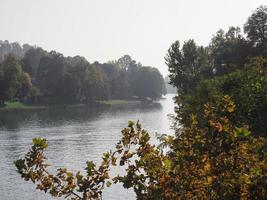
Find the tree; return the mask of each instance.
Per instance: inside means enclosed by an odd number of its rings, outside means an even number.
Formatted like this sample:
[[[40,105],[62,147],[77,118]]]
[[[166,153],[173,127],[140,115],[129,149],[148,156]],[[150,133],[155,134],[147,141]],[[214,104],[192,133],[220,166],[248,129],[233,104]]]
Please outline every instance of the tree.
[[[131,94],[131,92],[129,78],[133,77],[129,77],[127,71],[123,67],[118,65],[118,61],[114,61],[116,62],[111,62],[102,64],[98,63],[95,63],[96,67],[100,68],[100,69],[104,75],[102,76],[106,77],[108,90],[108,96],[111,98],[118,99],[122,99],[129,98]],[[133,74],[129,75],[132,76]]]
[[[163,77],[162,76],[158,70],[158,69],[150,67],[145,67],[143,66],[139,68],[138,69],[134,76],[134,80],[131,84],[133,95],[140,97],[140,98],[145,99],[148,97],[152,99],[156,99],[160,98],[165,91],[166,90]],[[133,76],[132,74],[129,76]]]
[[[209,58],[208,53],[205,48],[199,47],[195,44],[194,40],[190,40],[185,42],[181,50],[179,41],[177,41],[171,45],[171,46],[168,50],[167,56],[165,58],[166,64],[171,74],[169,75],[170,79],[170,83],[174,85],[178,89],[178,93],[182,94],[183,93],[187,93],[194,89],[197,83],[201,77],[201,73],[206,76],[208,76],[208,70],[211,74],[211,67],[209,63]],[[203,74],[202,71],[206,71]]]
[[[24,71],[31,75],[32,78],[36,79],[39,66],[40,61],[43,57],[47,55],[47,52],[45,51],[41,48],[30,48],[25,54],[23,58],[22,59],[22,67]]]
[[[21,74],[21,84],[16,95],[20,100],[24,100],[28,95],[30,91],[32,86],[31,79],[30,75],[28,74],[29,73],[23,72]]]
[[[177,112],[176,120],[183,124],[187,124],[190,113],[196,113],[200,124],[204,125],[198,114],[202,112],[202,105],[206,102],[212,102],[215,104],[225,95],[230,95],[236,103],[237,107],[237,114],[233,122],[238,123],[245,122],[250,124],[250,130],[257,134],[266,136],[265,120],[266,105],[265,90],[267,84],[265,81],[266,56],[263,44],[252,44],[252,38],[245,39],[242,35],[239,27],[230,27],[228,31],[219,30],[213,37],[208,47],[198,47],[192,40],[186,41],[181,49],[178,41],[172,44],[165,59],[170,72],[170,81],[178,90],[178,95],[175,99],[177,105],[176,114]],[[265,32],[264,22],[266,9],[265,7],[260,7],[252,15],[245,26],[245,32],[249,30],[253,27]],[[264,34],[257,34],[252,31],[251,36],[257,36],[258,41],[264,41]],[[255,25],[260,22],[259,26]],[[252,60],[254,64],[251,64]]]
[[[266,137],[266,124],[265,122],[267,118],[266,111],[267,104],[266,95],[267,95],[266,62],[261,56],[253,58],[246,64],[244,69],[237,70],[219,77],[215,76],[214,78],[201,80],[193,92],[188,94],[180,95],[176,98],[176,102],[179,103],[179,109],[176,110],[180,122],[184,124],[188,122],[189,113],[196,113],[200,125],[206,126],[206,122],[201,119],[202,105],[206,102],[213,102],[215,106],[225,95],[230,95],[236,103],[236,112],[233,114],[231,119],[233,123],[240,124],[250,124],[249,129],[255,134],[261,135]]]
[[[83,83],[83,93],[85,98],[85,102],[88,103],[92,102],[97,99],[101,99],[100,96],[102,96],[101,92],[100,92],[103,88],[104,90],[104,82],[103,78],[97,68],[93,65],[89,65],[87,69],[86,70],[87,76]]]
[[[23,47],[17,42],[10,43],[8,40],[2,41],[0,39],[0,61],[2,61],[6,55],[11,54],[12,54],[18,58],[22,58],[27,51],[33,47],[27,44],[24,44]]]
[[[236,103],[237,114],[236,117],[238,120],[251,125],[250,129],[255,133],[262,135],[267,137],[266,127],[267,128],[265,121],[267,120],[266,110],[267,106],[267,98],[266,100],[267,92],[267,79],[266,60],[261,57],[256,57],[249,60],[249,61],[245,66],[245,70],[238,70],[225,76],[221,79],[217,80],[218,89],[222,91],[223,94],[227,94],[231,96]]]
[[[253,46],[263,48],[265,49],[265,51],[264,55],[266,56],[267,40],[267,6],[261,6],[255,10],[253,14],[249,17],[245,25],[244,26],[244,31],[247,35],[247,37],[252,44]]]
[[[123,56],[116,61],[116,64],[121,68],[127,71],[128,70],[133,67],[136,67],[136,62],[137,61],[133,60],[132,59],[129,55],[125,55]]]
[[[21,75],[22,71],[20,63],[14,55],[9,54],[5,59],[3,63],[2,64],[2,71],[0,68],[1,73],[1,77],[0,82],[1,80],[0,89],[0,103],[2,106],[4,102],[7,101],[11,101],[15,100],[16,95],[18,91],[21,86]]]
[[[209,48],[211,52],[211,55],[213,62],[214,75],[220,76],[234,71],[234,70],[244,68],[244,65],[246,61],[246,59],[251,53],[248,43],[245,40],[241,34],[240,28],[238,27],[230,27],[228,31],[226,33],[222,30],[217,31],[217,33],[213,36],[211,41],[209,45]]]
[[[15,55],[20,58],[23,57],[24,53],[23,50],[18,42],[13,42],[12,44],[11,42],[12,50],[11,48],[11,53]]]
[[[56,97],[58,93],[60,93],[61,90],[64,86],[60,84],[60,81],[65,71],[65,66],[64,59],[63,55],[54,51],[51,51],[48,55],[43,57],[40,61],[38,70],[37,74],[38,82],[38,87],[39,85],[41,91],[45,96]]]

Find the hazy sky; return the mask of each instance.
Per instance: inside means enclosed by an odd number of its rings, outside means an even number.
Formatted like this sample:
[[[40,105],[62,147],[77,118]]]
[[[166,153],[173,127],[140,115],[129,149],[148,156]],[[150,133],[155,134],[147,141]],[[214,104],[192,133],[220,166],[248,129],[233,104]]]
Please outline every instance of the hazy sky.
[[[229,26],[243,26],[251,12],[261,5],[267,4],[267,0],[0,0],[0,40],[8,40],[12,42],[35,44],[42,47],[47,50],[55,50],[62,53],[66,56],[80,55],[85,57],[91,62],[97,60],[101,62],[117,59],[123,55],[128,54],[134,59],[141,62],[142,64],[157,67],[165,75],[167,72],[167,68],[164,63],[164,57],[169,46],[176,40],[183,41],[193,38],[199,45],[207,45],[211,37],[219,28],[228,29]]]

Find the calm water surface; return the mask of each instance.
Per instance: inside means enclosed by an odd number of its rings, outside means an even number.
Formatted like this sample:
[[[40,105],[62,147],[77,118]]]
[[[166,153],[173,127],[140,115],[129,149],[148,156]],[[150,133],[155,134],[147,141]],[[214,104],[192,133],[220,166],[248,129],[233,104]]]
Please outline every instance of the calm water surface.
[[[149,130],[155,143],[155,133],[164,133],[171,134],[174,132],[170,128],[171,121],[167,115],[173,113],[174,104],[171,98],[175,95],[167,94],[165,99],[160,100],[158,103],[151,105],[127,106],[114,108],[98,109],[73,110],[56,109],[47,111],[20,113],[4,114],[0,114],[0,200],[47,200],[53,198],[48,194],[35,190],[33,184],[22,180],[16,171],[14,166],[13,161],[23,156],[29,148],[33,137],[43,137],[47,139],[49,143],[49,147],[46,152],[49,164],[53,165],[53,169],[65,166],[71,170],[76,171],[84,169],[86,160],[92,160],[98,163],[103,152],[113,149],[121,134],[121,130],[127,126],[128,120],[139,120],[145,129]],[[113,185],[112,187],[104,190],[103,195],[103,200],[116,200],[121,199],[134,200],[135,196],[132,190],[126,190],[120,185]],[[121,173],[124,169],[116,169],[113,173]]]

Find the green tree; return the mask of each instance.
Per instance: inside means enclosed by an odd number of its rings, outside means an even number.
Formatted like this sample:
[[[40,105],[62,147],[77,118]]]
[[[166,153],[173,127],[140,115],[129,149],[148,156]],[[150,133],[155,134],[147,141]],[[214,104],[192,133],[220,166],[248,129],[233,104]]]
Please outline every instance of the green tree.
[[[40,61],[37,75],[38,81],[38,87],[39,85],[41,92],[45,95],[43,96],[52,97],[56,97],[61,91],[61,89],[65,86],[61,84],[60,85],[62,77],[65,72],[65,66],[64,59],[63,55],[54,51],[51,51],[48,55],[43,57]]]
[[[108,95],[110,98],[117,99],[124,99],[128,98],[131,93],[129,88],[130,86],[129,79],[126,69],[118,65],[118,61],[114,61],[116,62],[111,62],[102,64],[98,63],[94,63],[96,67],[98,67],[102,72],[107,82],[108,91]]]
[[[127,71],[128,70],[131,68],[136,66],[136,61],[132,59],[129,55],[125,55],[123,56],[116,61],[116,64],[121,68]]]
[[[193,40],[188,40],[190,41],[185,42],[182,48],[180,50],[180,45],[179,41],[177,41],[171,45],[171,46],[168,50],[167,56],[165,58],[166,63],[171,74],[169,75],[170,79],[170,83],[177,87],[178,93],[182,94],[187,93],[193,90],[196,86],[198,82],[201,78],[201,72],[203,76],[208,76],[212,73],[212,69],[210,64],[209,59],[208,53],[206,49],[202,47],[198,47]]]
[[[246,61],[246,59],[250,54],[251,53],[250,48],[247,41],[245,40],[241,34],[241,31],[239,27],[230,27],[226,34],[223,30],[219,30],[212,38],[211,42],[209,46],[211,57],[213,61],[213,65],[214,75],[223,75],[227,73],[233,72],[235,70],[243,68]]]
[[[44,49],[37,47],[39,48],[32,48],[27,51],[22,59],[22,67],[24,71],[28,73],[32,77],[35,79],[36,79],[39,66],[40,61],[43,57],[47,55],[47,52],[43,50]]]
[[[264,50],[264,54],[266,57],[267,53],[267,28],[267,6],[261,6],[255,10],[253,14],[249,17],[245,25],[244,26],[244,31],[247,35],[247,37],[252,44],[252,46],[255,46],[261,48],[261,50]]]
[[[29,74],[25,72],[22,72],[21,75],[20,80],[21,78],[21,83],[20,87],[17,92],[16,96],[21,100],[26,100],[26,98],[30,92],[32,85],[31,78]]]
[[[14,55],[9,54],[8,57],[7,55],[1,66],[2,70],[0,68],[1,73],[1,77],[0,82],[1,80],[0,93],[0,102],[3,106],[4,101],[11,101],[15,100],[15,98],[19,89],[21,86],[21,77],[22,71],[20,63]]]
[[[143,67],[139,67],[137,71],[134,75],[135,76],[131,86],[132,86],[133,94],[134,95],[144,99],[148,97],[152,99],[156,99],[160,98],[165,91],[166,90],[163,77],[162,76],[158,70],[158,69],[150,67],[146,67],[142,66]],[[128,76],[132,76],[132,73],[131,75]]]
[[[183,124],[188,123],[188,118],[192,112],[198,116],[199,123],[205,126],[199,116],[202,106],[206,102],[213,102],[214,106],[224,95],[230,95],[236,103],[238,114],[232,120],[236,123],[248,123],[255,134],[266,135],[266,130],[264,122],[266,119],[266,75],[266,59],[265,48],[263,44],[265,36],[265,23],[266,8],[261,5],[250,17],[245,27],[245,31],[248,35],[248,41],[242,36],[240,28],[236,27],[230,27],[226,34],[223,30],[219,30],[213,37],[208,47],[198,47],[192,40],[185,43],[181,49],[178,41],[173,44],[168,51],[166,58],[166,64],[168,65],[170,73],[170,81],[178,90],[178,96],[175,98],[177,106],[176,113],[177,113],[176,120]],[[259,39],[256,41],[254,36]],[[251,31],[249,37],[249,29]]]
[[[267,106],[267,75],[266,60],[261,57],[256,57],[251,59],[245,66],[245,70],[238,70],[225,76],[217,81],[218,89],[222,91],[223,94],[227,94],[231,96],[236,103],[236,107],[237,111],[236,119],[243,122],[251,125],[250,129],[251,128],[255,134],[256,133],[267,136],[266,128],[267,128],[265,121],[267,120],[266,110]]]

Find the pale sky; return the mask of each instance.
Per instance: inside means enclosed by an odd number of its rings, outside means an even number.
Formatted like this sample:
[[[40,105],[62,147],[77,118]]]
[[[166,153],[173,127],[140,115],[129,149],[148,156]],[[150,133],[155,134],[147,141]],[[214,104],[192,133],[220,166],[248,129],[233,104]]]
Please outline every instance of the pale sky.
[[[123,55],[128,54],[134,59],[141,62],[143,65],[157,67],[165,76],[168,71],[164,61],[167,50],[174,41],[178,40],[182,43],[186,40],[193,38],[200,45],[207,45],[210,41],[211,36],[220,28],[227,30],[229,26],[238,26],[242,27],[253,10],[262,5],[267,5],[267,0],[0,0],[0,40],[8,40],[11,42],[17,41],[21,44],[26,43],[39,46],[47,50],[55,50],[67,56],[71,56],[80,55],[85,57],[91,62],[97,61],[104,62],[117,59]]]

